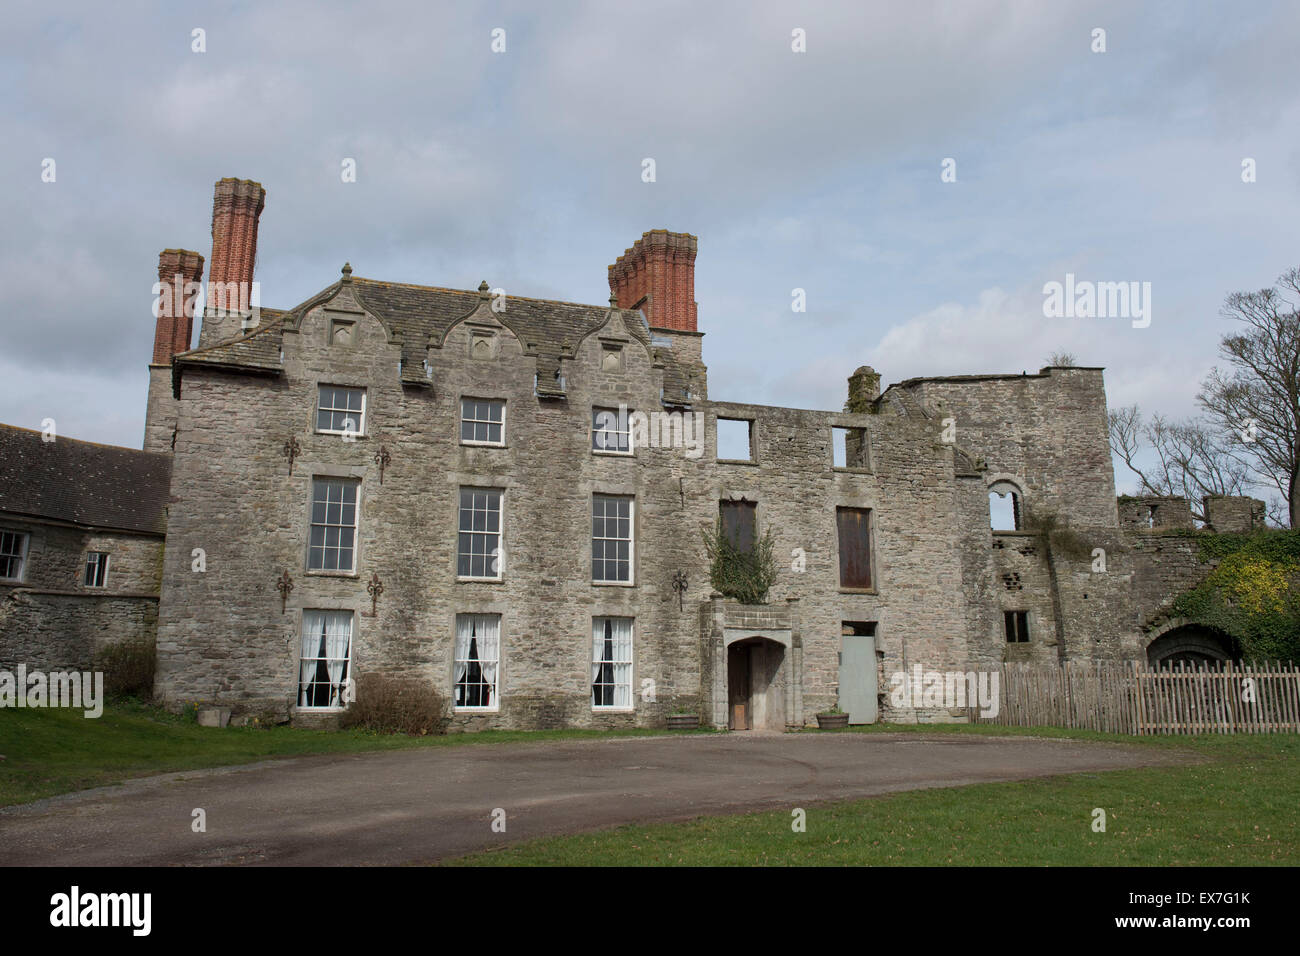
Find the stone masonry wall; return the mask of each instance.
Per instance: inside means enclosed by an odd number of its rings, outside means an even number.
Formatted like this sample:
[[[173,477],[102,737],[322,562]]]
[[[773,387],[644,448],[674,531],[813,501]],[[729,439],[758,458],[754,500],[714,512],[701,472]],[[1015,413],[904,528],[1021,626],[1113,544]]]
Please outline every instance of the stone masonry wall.
[[[962,665],[967,657],[950,449],[937,442],[930,426],[910,419],[696,401],[710,437],[698,458],[681,448],[638,448],[632,457],[593,453],[590,436],[592,405],[660,412],[661,373],[616,317],[584,342],[566,369],[567,401],[539,400],[533,393],[535,363],[486,305],[428,352],[432,388],[399,385],[400,348],[373,317],[362,314],[346,290],[284,336],[285,375],[277,380],[190,369],[183,380],[159,636],[159,692],[164,701],[219,700],[245,711],[290,710],[296,697],[298,638],[304,608],[355,611],[353,666],[417,676],[450,693],[455,614],[501,613],[500,711],[458,714],[455,727],[656,725],[670,710],[707,708],[698,608],[710,592],[700,529],[714,524],[722,498],[742,495],[758,502],[758,524],[776,537],[779,574],[769,601],[802,598],[805,715],[836,703],[841,622],[875,620],[886,671],[913,659]],[[354,574],[330,575],[305,571],[310,486],[313,475],[360,479],[358,566]],[[492,583],[455,581],[458,488],[504,488],[504,580]],[[591,625],[595,614],[634,617],[634,709],[628,713],[594,712],[590,704]],[[590,571],[591,498],[594,492],[635,496],[635,585],[592,585]],[[867,594],[839,590],[835,506],[873,508],[877,586]],[[366,433],[350,443],[312,430],[318,383],[367,387]],[[457,440],[461,396],[506,401],[506,448],[467,447]],[[716,462],[715,421],[718,415],[754,419],[754,462]],[[834,469],[831,450],[832,424],[867,428],[871,468]],[[346,316],[359,322],[352,346],[327,345],[330,316]],[[494,358],[470,359],[470,328],[497,334]],[[624,343],[623,370],[601,370],[602,344]],[[365,587],[375,573],[385,586],[374,617]],[[286,569],[295,584],[283,611],[275,582]],[[282,449],[291,436],[302,446],[291,476]],[[381,445],[392,455],[381,486],[373,456]],[[206,572],[191,571],[193,548],[206,550]],[[670,584],[678,570],[689,580],[681,600]],[[805,549],[806,571],[793,571],[793,549]]]
[[[29,533],[27,558],[21,583],[0,585],[0,668],[10,669],[23,662],[30,669],[88,668],[96,652],[109,644],[140,637],[152,640],[155,632],[163,540],[157,536],[96,531],[0,516],[0,527]],[[88,551],[104,551],[110,554],[106,585],[102,589],[84,585],[85,559]]]

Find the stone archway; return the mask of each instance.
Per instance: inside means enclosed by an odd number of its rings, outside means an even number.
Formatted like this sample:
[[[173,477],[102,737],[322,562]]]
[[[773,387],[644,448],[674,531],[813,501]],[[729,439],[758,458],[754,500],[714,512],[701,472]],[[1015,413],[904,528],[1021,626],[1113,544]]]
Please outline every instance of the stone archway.
[[[728,730],[785,730],[786,672],[784,668],[786,649],[781,643],[762,637],[751,637],[731,642],[726,648],[727,670]]]
[[[1181,663],[1192,664],[1215,663],[1235,660],[1239,655],[1239,648],[1236,641],[1228,635],[1214,628],[1191,622],[1179,621],[1168,624],[1146,647],[1147,665],[1154,667],[1173,666]]]

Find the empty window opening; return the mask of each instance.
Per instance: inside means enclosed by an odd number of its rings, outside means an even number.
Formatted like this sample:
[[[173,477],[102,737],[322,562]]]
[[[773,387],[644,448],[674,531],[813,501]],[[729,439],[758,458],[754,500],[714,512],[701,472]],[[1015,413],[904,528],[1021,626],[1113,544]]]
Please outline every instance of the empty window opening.
[[[876,632],[877,622],[864,622],[842,621],[842,636],[874,636]]]
[[[1015,531],[1022,530],[1022,509],[1020,491],[1009,482],[997,482],[989,488],[990,523],[992,530],[1003,531]]]
[[[753,421],[745,419],[732,419],[719,417],[716,421],[717,441],[717,460],[753,461]]]
[[[833,463],[835,468],[862,469],[867,468],[867,448],[866,429],[832,426],[833,450]]]
[[[723,535],[730,547],[737,551],[748,552],[753,550],[756,540],[756,502],[741,500],[729,500],[720,502],[720,515],[722,522]]]
[[[1004,611],[1004,618],[1007,643],[1025,643],[1029,641],[1028,620],[1028,611]]]
[[[870,536],[870,509],[841,507],[836,509],[840,573],[840,588],[867,591],[873,588]]]
[[[1157,516],[1158,506],[1154,505],[1148,506],[1148,512],[1146,518],[1146,524],[1148,528],[1154,528],[1158,525]]]

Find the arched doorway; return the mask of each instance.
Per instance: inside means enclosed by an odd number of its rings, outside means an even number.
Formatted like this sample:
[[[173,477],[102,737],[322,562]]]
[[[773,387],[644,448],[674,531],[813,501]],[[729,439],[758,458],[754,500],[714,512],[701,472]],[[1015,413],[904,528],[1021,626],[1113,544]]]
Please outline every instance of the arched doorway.
[[[1166,631],[1150,643],[1147,648],[1147,663],[1153,667],[1168,667],[1182,663],[1195,665],[1235,660],[1240,652],[1235,640],[1218,630],[1197,624],[1187,623],[1175,626]]]
[[[732,730],[785,730],[785,694],[783,665],[786,649],[781,643],[761,637],[751,637],[731,643],[727,649],[728,728]]]

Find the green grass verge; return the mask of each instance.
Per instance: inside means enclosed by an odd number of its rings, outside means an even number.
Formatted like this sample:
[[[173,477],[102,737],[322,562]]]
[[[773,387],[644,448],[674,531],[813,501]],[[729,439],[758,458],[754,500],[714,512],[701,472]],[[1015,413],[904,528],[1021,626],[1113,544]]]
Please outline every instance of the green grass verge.
[[[449,861],[449,865],[652,866],[781,865],[1056,865],[1217,866],[1300,865],[1300,738],[1295,735],[1134,738],[1083,731],[970,726],[910,727],[891,725],[847,732],[888,733],[945,733],[1040,736],[1128,743],[1144,747],[1187,751],[1204,759],[1191,765],[1075,774],[1024,781],[907,792],[874,798],[806,807],[806,833],[793,833],[791,810],[702,818],[687,823],[624,827],[582,835],[534,841]],[[1106,832],[1092,831],[1093,809],[1106,811]]]
[[[424,737],[292,728],[204,728],[187,718],[130,700],[109,701],[101,717],[87,720],[79,709],[0,709],[0,794],[0,806],[23,803],[66,792],[107,785],[143,775],[241,764],[279,757],[512,742],[564,740],[617,735],[661,735],[665,730],[637,729],[620,730],[488,731]]]

